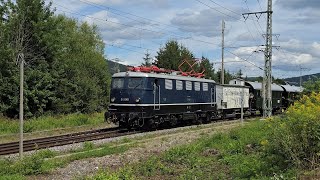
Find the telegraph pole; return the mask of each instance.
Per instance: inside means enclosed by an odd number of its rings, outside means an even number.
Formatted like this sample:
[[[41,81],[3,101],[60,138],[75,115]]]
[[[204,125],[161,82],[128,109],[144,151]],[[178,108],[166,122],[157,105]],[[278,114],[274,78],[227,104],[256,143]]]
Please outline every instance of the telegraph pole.
[[[24,79],[24,62],[25,64],[24,58],[24,54],[22,53],[20,53],[18,54],[17,63],[19,63],[20,69],[20,97],[19,112],[20,130],[19,150],[19,155],[21,160],[23,157],[23,99]]]
[[[272,0],[268,0],[267,20],[266,39],[265,59],[265,73],[264,77],[265,87],[264,86],[265,92],[265,97],[263,105],[264,105],[264,117],[270,117],[272,114],[272,93],[271,89],[272,79],[271,72],[272,72],[271,68],[272,62]]]
[[[221,68],[221,84],[224,84],[224,37],[225,23],[223,19],[222,21],[222,52],[221,61],[222,59]]]
[[[272,12],[272,0],[268,0],[268,7],[267,11],[248,13],[246,13],[242,14],[246,21],[248,19],[249,15],[250,15],[254,14],[258,19],[260,18],[262,14],[266,13],[267,15],[267,20],[266,37],[265,35],[266,40],[265,51],[264,50],[265,56],[264,76],[263,81],[262,87],[263,103],[263,117],[270,117],[272,114],[272,93],[271,89],[272,79],[272,72],[271,68],[272,64],[272,17],[273,10]]]

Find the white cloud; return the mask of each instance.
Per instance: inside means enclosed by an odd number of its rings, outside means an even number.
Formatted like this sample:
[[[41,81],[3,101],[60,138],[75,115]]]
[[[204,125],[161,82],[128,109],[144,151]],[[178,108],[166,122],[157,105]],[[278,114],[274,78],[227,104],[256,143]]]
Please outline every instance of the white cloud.
[[[123,60],[128,64],[141,64],[144,51],[149,48],[154,57],[161,43],[163,46],[165,42],[170,39],[176,39],[194,53],[196,57],[206,56],[213,61],[219,60],[221,56],[221,19],[226,20],[226,31],[225,42],[226,46],[238,47],[247,46],[249,47],[225,49],[232,52],[238,56],[225,51],[225,61],[241,61],[240,57],[248,60],[260,66],[264,66],[264,56],[263,52],[257,53],[251,53],[260,45],[264,44],[265,40],[260,35],[265,32],[265,21],[263,15],[259,20],[260,25],[255,21],[249,19],[246,23],[238,21],[195,1],[142,0],[129,1],[125,0],[81,0],[80,2],[76,0],[54,0],[53,7],[56,3],[66,7],[64,8],[57,6],[58,13],[71,10],[84,15],[92,16],[94,18],[74,16],[97,26],[107,46],[106,53],[108,57],[119,58]],[[320,14],[318,0],[312,0],[308,1],[298,0],[287,1],[283,0],[278,0],[274,3],[273,24],[273,33],[281,33],[280,39],[273,39],[275,45],[281,45],[281,51],[273,50],[273,64],[276,74],[283,74],[290,75],[290,72],[294,72],[300,64],[311,69],[315,72],[319,72],[320,46],[317,29],[319,29],[320,25],[318,18]],[[237,12],[240,14],[248,11],[245,4],[236,0],[224,1],[216,1],[223,6],[236,12],[236,14],[217,6],[209,1],[202,1],[222,12],[232,16],[237,16]],[[226,63],[226,68],[232,72],[236,72],[241,68],[247,76],[262,75],[263,72],[250,63],[243,62],[237,63]],[[251,11],[261,10],[258,3],[248,1],[248,5]],[[128,50],[112,48],[110,44],[129,49],[138,52],[132,52]],[[266,3],[261,2],[263,11],[266,7]],[[98,4],[98,7],[90,4]],[[218,63],[215,67],[219,67]],[[209,43],[199,42],[204,41]]]
[[[108,6],[122,6],[126,5],[127,6],[129,5],[153,7],[156,8],[164,8],[168,7],[168,0],[136,0],[132,1],[124,0],[82,0],[80,1],[94,3],[96,4]]]

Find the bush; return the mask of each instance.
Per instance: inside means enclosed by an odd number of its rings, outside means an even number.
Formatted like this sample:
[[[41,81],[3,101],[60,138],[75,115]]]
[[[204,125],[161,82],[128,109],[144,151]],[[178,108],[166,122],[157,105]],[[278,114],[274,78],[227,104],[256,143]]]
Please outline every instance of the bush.
[[[290,107],[284,117],[271,119],[269,126],[272,130],[268,140],[268,153],[271,154],[270,159],[271,161],[277,160],[278,166],[285,168],[291,165],[297,168],[304,168],[311,169],[319,167],[320,157],[320,94],[312,93],[308,96],[303,96],[300,100]]]
[[[54,156],[54,152],[47,150],[42,150],[37,153],[32,155],[33,156],[27,156],[20,160],[14,162],[10,160],[6,159],[4,160],[0,160],[0,179],[4,178],[5,177],[15,176],[30,175],[40,174],[46,172],[46,171],[47,170],[42,167],[44,163],[46,158],[49,158]]]

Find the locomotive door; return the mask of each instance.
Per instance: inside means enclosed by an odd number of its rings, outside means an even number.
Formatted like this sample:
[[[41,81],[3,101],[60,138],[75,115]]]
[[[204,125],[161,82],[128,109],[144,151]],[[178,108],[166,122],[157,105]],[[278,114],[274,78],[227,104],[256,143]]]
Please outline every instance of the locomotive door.
[[[160,110],[160,87],[158,79],[155,79],[153,86],[154,103],[154,110]]]
[[[210,84],[210,89],[211,93],[210,97],[211,95],[211,107],[214,107],[216,102],[216,96],[215,98],[216,93],[214,84]]]

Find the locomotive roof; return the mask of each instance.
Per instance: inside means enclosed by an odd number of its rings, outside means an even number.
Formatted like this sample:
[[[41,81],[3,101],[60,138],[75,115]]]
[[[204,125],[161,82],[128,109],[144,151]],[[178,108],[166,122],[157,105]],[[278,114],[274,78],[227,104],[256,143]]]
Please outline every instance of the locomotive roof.
[[[254,82],[246,81],[246,83],[248,83],[251,87],[252,85],[253,89],[257,90],[261,90],[262,88],[262,83],[258,82]],[[276,84],[272,84],[271,86],[271,90],[274,91],[284,91],[282,87]]]
[[[167,74],[152,73],[134,72],[128,71],[126,72],[122,72],[116,73],[111,77],[153,77],[158,78],[171,79],[180,80],[195,81],[202,82],[215,83],[215,81],[213,80],[201,78],[190,77],[177,75]]]
[[[285,90],[287,92],[302,92],[303,88],[297,86],[287,85],[281,85]]]

